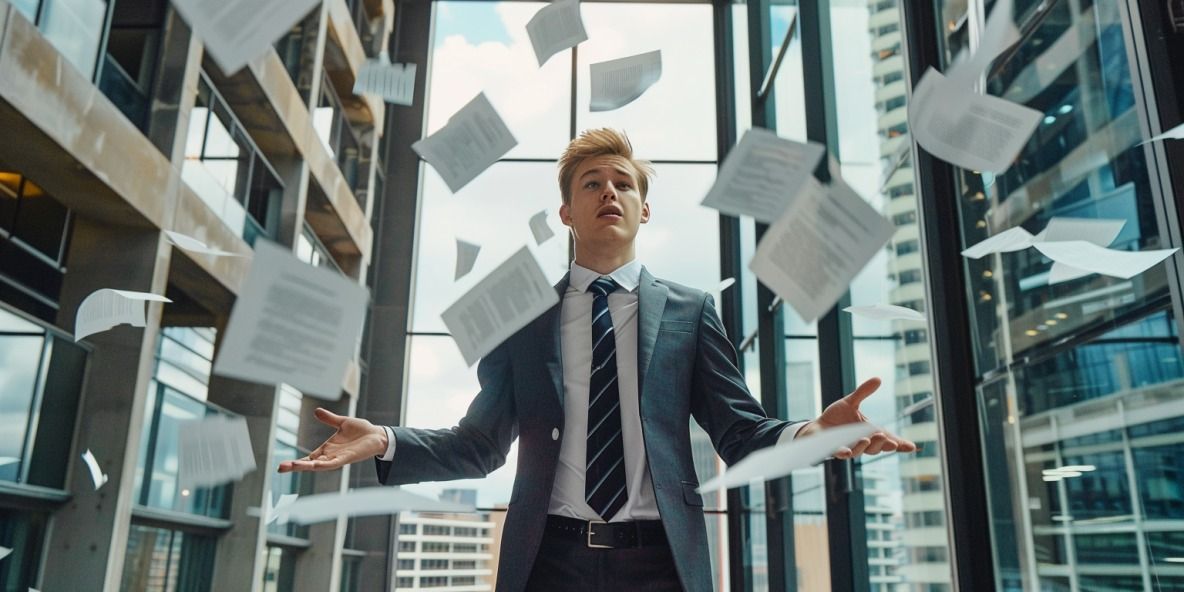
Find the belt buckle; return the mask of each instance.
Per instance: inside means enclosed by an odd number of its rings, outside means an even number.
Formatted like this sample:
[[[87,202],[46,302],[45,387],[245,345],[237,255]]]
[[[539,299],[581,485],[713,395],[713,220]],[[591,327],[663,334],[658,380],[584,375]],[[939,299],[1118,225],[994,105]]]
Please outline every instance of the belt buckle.
[[[586,543],[588,548],[607,549],[615,548],[610,545],[593,544],[592,540],[593,534],[593,524],[608,524],[604,521],[590,520],[587,523],[587,539]]]

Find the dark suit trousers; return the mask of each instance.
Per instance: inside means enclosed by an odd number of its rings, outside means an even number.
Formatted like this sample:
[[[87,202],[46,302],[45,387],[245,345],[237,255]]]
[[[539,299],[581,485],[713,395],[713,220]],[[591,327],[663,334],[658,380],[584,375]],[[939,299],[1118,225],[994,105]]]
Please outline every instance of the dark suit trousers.
[[[617,592],[634,591],[657,592],[682,592],[671,551],[667,544],[623,549],[610,549],[590,548],[579,542],[546,534],[543,539],[526,587],[527,592]]]

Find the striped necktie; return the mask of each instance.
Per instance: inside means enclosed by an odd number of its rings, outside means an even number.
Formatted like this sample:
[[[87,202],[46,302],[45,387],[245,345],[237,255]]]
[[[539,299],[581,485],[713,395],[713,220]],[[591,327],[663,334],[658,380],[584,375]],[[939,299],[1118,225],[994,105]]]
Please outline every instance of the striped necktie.
[[[625,503],[627,499],[623,441],[614,329],[606,296],[618,287],[612,279],[603,277],[592,283],[588,290],[593,294],[592,320],[592,363],[589,396],[585,486],[585,498],[590,507],[606,521],[610,520]]]

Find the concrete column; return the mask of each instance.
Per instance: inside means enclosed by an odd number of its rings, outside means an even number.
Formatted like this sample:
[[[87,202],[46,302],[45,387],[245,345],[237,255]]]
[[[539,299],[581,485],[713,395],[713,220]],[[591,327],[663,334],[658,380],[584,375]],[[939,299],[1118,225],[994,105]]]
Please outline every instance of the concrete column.
[[[67,483],[73,498],[54,514],[47,537],[46,556],[51,558],[41,582],[46,590],[99,590],[111,592],[119,591],[135,492],[135,475],[141,441],[148,384],[151,378],[162,307],[160,303],[147,304],[146,328],[134,328],[123,325],[83,340],[93,348],[81,397]],[[69,258],[69,270],[64,279],[58,325],[72,332],[77,307],[91,292],[105,287],[164,294],[171,250],[158,230],[125,226],[79,217],[74,220]],[[89,448],[110,480],[96,492],[80,455]]]
[[[341,550],[344,544],[348,519],[341,517],[336,520],[309,525],[310,548],[301,553],[296,565],[295,592],[316,592],[339,589],[341,572]],[[307,396],[302,400],[301,423],[298,435],[299,447],[310,450],[314,449],[333,433],[332,429],[322,424],[313,417],[313,410],[319,406],[341,415],[353,415],[356,406],[355,399],[343,396],[339,401],[329,401]],[[339,493],[348,489],[351,466],[338,471],[315,473],[314,493]]]

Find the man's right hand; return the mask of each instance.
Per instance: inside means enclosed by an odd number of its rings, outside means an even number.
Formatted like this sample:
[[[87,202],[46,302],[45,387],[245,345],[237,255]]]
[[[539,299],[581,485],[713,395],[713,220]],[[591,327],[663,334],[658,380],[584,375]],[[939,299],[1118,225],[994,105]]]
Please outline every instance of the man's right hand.
[[[385,454],[388,444],[387,431],[364,419],[340,416],[322,408],[316,408],[315,417],[323,423],[336,429],[335,433],[306,457],[292,461],[285,461],[279,464],[279,473],[310,471],[326,471],[338,469],[346,465],[370,459]]]

